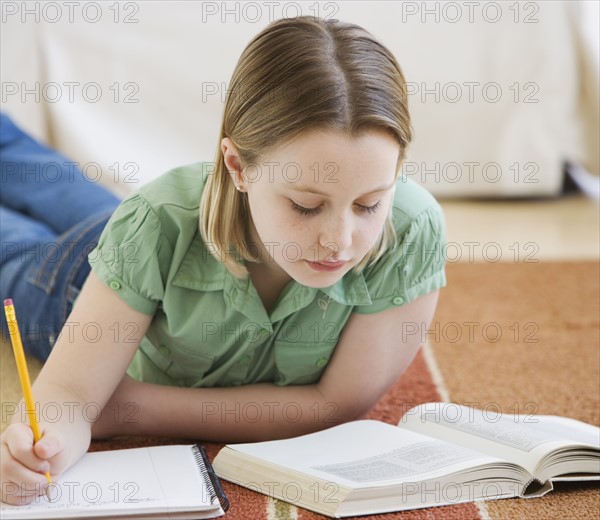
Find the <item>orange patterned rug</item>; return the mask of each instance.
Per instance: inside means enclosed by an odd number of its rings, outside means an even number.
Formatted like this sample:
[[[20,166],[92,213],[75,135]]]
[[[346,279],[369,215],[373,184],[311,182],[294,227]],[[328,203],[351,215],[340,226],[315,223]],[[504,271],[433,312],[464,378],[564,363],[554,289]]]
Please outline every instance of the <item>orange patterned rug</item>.
[[[423,337],[427,343],[407,372],[367,416],[396,425],[409,406],[430,401],[445,400],[491,407],[498,411],[564,415],[600,425],[600,268],[597,262],[543,262],[513,264],[468,263],[448,265],[448,287],[442,290],[435,322]],[[559,483],[549,494],[537,499],[512,499],[438,507],[358,518],[388,520],[407,519],[455,520],[554,519],[585,520],[598,517],[600,509],[600,487],[593,483]],[[231,520],[317,520],[325,517],[267,497],[227,482],[222,483],[232,506],[224,518]],[[170,443],[164,439],[132,438],[93,443],[92,449],[97,450]],[[222,445],[206,443],[207,452],[212,460]]]

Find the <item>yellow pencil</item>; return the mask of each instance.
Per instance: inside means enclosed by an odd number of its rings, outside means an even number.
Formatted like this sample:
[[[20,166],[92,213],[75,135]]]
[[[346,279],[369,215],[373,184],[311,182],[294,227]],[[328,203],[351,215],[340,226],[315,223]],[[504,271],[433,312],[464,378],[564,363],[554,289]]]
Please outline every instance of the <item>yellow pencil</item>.
[[[34,436],[34,442],[40,441],[41,436],[41,432],[36,413],[35,405],[28,371],[15,312],[12,299],[4,299],[4,306],[8,327],[17,367],[25,403],[27,417]],[[51,481],[50,473],[46,471],[45,475],[50,485]]]

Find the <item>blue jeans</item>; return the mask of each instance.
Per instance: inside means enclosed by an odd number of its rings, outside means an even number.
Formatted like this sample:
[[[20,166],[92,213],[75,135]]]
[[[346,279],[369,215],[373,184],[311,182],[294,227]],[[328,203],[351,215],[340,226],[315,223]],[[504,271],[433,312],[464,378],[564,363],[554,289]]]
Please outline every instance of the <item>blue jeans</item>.
[[[96,245],[106,222],[121,200],[99,184],[89,181],[73,161],[39,143],[23,132],[4,114],[0,114],[0,236],[1,248],[0,271],[0,297],[13,299],[24,349],[45,362],[72,309],[74,301],[90,271],[87,256]],[[8,336],[6,321],[2,311],[2,332]]]

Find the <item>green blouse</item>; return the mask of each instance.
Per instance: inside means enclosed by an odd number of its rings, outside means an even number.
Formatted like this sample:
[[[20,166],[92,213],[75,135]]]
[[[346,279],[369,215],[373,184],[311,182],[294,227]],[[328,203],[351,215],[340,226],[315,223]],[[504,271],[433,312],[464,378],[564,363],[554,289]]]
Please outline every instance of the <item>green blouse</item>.
[[[97,246],[88,256],[93,272],[132,308],[154,317],[128,370],[128,374],[136,379],[159,384],[193,387],[230,386],[271,381],[279,385],[306,384],[318,381],[332,354],[350,313],[374,313],[405,304],[420,296],[445,286],[444,258],[445,230],[443,213],[435,199],[422,187],[410,179],[399,177],[395,192],[393,218],[399,245],[387,251],[378,261],[356,275],[352,270],[336,283],[321,289],[306,287],[294,281],[286,286],[271,313],[267,313],[250,278],[236,278],[207,249],[198,228],[199,204],[206,176],[211,172],[211,163],[196,163],[171,170],[131,194],[118,206],[104,229]],[[120,324],[119,330],[126,330],[126,324]]]

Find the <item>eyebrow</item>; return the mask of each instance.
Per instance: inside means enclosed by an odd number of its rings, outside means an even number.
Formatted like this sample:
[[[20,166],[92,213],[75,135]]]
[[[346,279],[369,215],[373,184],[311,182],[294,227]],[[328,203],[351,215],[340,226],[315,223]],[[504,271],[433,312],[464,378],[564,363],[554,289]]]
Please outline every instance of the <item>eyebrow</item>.
[[[331,196],[328,194],[312,188],[311,187],[299,186],[294,185],[292,188],[295,191],[306,193],[321,195],[327,197]],[[356,198],[359,198],[373,194],[388,190],[394,186],[396,181],[394,180],[390,185],[382,186],[362,195]]]

